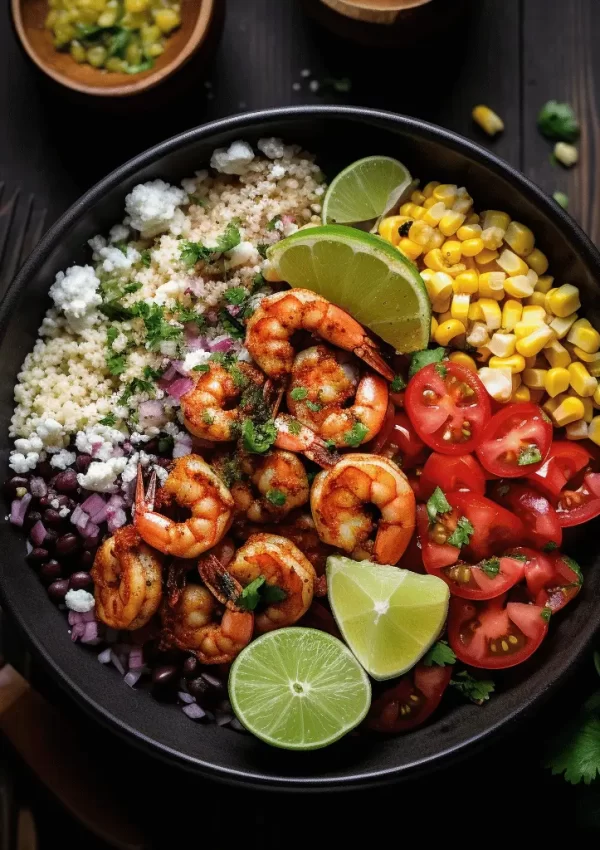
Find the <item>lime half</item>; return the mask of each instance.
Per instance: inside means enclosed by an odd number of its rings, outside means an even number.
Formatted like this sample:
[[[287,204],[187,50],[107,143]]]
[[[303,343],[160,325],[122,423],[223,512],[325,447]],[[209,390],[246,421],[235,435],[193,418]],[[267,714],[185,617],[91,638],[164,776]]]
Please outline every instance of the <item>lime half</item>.
[[[412,178],[406,167],[395,159],[384,156],[371,156],[352,163],[336,176],[329,186],[323,202],[322,217],[323,223],[340,224],[353,224],[379,218],[395,207],[402,195],[411,184]]]
[[[246,729],[267,743],[277,747],[294,750],[310,750],[324,747],[337,740],[354,728],[364,719],[370,706],[371,690],[368,678],[352,654],[342,642],[327,633],[312,629],[295,627],[269,632],[251,643],[238,656],[231,669],[229,680],[229,695],[235,714]]]
[[[348,227],[337,225],[328,225],[301,230],[274,245],[269,251],[268,257],[276,267],[280,277],[294,287],[306,288],[319,294],[348,312],[358,321],[402,353],[425,349],[429,342],[431,315],[431,304],[423,282],[416,267],[395,248],[379,237]]]
[[[378,681],[400,676],[414,666],[438,638],[446,619],[449,600],[449,588],[444,581],[434,576],[418,574],[394,567],[380,565],[365,561],[357,562],[345,557],[332,556],[327,559],[328,594],[334,616],[345,640],[367,672]]]

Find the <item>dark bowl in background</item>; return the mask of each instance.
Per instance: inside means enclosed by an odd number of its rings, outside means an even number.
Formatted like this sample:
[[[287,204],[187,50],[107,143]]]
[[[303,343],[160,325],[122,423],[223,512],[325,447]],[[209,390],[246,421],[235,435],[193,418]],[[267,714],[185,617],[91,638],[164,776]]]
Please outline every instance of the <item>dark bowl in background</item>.
[[[398,738],[350,737],[320,752],[293,753],[272,749],[252,737],[216,727],[195,725],[176,707],[155,702],[146,692],[128,688],[115,670],[99,665],[95,653],[71,642],[64,616],[52,606],[34,571],[25,564],[25,539],[5,521],[0,534],[0,584],[4,606],[19,624],[28,641],[66,691],[92,716],[144,751],[202,775],[242,784],[301,790],[365,786],[411,776],[446,763],[529,715],[554,688],[564,682],[593,636],[600,618],[600,566],[594,538],[600,527],[594,522],[567,537],[565,549],[582,563],[586,580],[579,598],[552,620],[548,637],[531,661],[501,675],[494,674],[498,691],[484,707],[456,703],[447,710],[442,708],[426,726]],[[467,185],[479,209],[500,208],[531,227],[550,260],[550,269],[559,281],[569,281],[579,286],[587,316],[600,328],[600,256],[573,220],[546,195],[505,162],[458,135],[419,121],[369,109],[321,106],[269,110],[220,120],[174,137],[129,161],[95,186],[64,214],[40,242],[12,285],[0,307],[1,343],[0,425],[3,471],[7,472],[8,426],[13,407],[13,386],[24,357],[33,347],[56,272],[89,257],[86,239],[109,228],[123,217],[124,197],[137,182],[160,177],[176,183],[207,163],[214,148],[240,138],[254,142],[262,136],[280,136],[315,153],[328,177],[356,158],[375,153],[398,157],[423,183],[433,179]]]

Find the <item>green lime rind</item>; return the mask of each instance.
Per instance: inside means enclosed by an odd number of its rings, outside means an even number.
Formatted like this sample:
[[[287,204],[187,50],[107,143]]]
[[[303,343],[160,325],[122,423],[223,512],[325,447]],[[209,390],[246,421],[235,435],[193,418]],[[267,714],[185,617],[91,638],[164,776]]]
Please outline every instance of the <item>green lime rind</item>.
[[[357,726],[367,715],[371,701],[371,687],[367,675],[350,650],[339,639],[319,630],[297,627],[270,631],[248,645],[233,662],[229,678],[229,697],[236,716],[246,729],[264,742],[276,747],[291,750],[312,750],[325,747],[339,739]],[[294,689],[295,685],[302,689],[300,694]]]
[[[360,663],[375,680],[385,680],[402,675],[414,666],[437,640],[446,620],[450,595],[448,585],[436,576],[418,574],[398,568],[364,561],[359,563],[343,556],[330,556],[327,561],[327,575],[328,595],[333,614],[344,639]]]
[[[411,184],[412,178],[407,168],[399,161],[390,157],[377,155],[367,157],[352,163],[339,173],[330,184],[323,201],[322,218],[324,224],[354,224],[380,218],[395,207],[403,194]]]
[[[390,244],[377,236],[342,225],[324,225],[298,231],[270,248],[267,256],[275,266],[281,278],[294,287],[308,289],[321,295],[344,310],[399,352],[404,353],[425,349],[429,343],[431,320],[431,304],[423,281],[415,265]]]

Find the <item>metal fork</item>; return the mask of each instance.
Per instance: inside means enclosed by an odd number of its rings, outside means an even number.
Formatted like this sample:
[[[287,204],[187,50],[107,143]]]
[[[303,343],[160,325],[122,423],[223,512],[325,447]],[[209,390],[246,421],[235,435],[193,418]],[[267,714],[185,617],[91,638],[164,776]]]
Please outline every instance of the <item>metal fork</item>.
[[[0,182],[0,300],[4,297],[18,270],[40,239],[44,231],[47,214],[47,210],[36,204],[36,197],[32,194],[27,196],[19,187],[11,193],[4,182]]]

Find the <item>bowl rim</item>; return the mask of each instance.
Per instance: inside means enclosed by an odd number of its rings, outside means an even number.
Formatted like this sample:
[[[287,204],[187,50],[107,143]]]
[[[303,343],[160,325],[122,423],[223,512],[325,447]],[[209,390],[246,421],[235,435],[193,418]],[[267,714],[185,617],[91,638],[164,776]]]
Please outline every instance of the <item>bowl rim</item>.
[[[58,84],[78,93],[100,97],[125,97],[140,94],[153,88],[165,80],[188,62],[196,51],[200,49],[207,37],[218,0],[202,0],[194,27],[186,43],[167,65],[153,71],[140,79],[133,77],[131,82],[107,87],[94,86],[81,83],[66,74],[56,72],[48,65],[42,62],[31,44],[23,21],[22,6],[26,0],[11,0],[12,20],[20,42],[24,50],[39,70]]]
[[[503,159],[459,134],[424,121],[390,112],[354,106],[306,105],[265,109],[222,118],[178,134],[133,157],[100,180],[69,207],[42,238],[9,287],[0,305],[0,328],[4,328],[11,312],[13,302],[61,237],[69,232],[73,224],[107,193],[135,173],[190,143],[227,131],[239,130],[241,135],[247,128],[265,121],[323,117],[380,122],[441,142],[482,163],[511,182],[534,203],[542,207],[549,217],[559,221],[573,246],[585,255],[589,265],[596,267],[600,278],[600,253],[572,217],[531,181]],[[591,617],[573,642],[571,659],[562,663],[545,687],[533,694],[483,730],[432,755],[394,767],[365,770],[335,778],[314,776],[291,777],[262,773],[258,770],[224,767],[175,749],[141,732],[130,722],[115,716],[110,709],[99,705],[73,681],[57,660],[49,655],[42,641],[31,635],[22,614],[7,605],[8,612],[17,622],[35,651],[55,679],[76,702],[104,726],[141,750],[180,768],[231,784],[288,791],[342,790],[373,787],[426,772],[433,765],[444,766],[481,747],[492,736],[508,729],[542,703],[569,675],[596,633],[598,626]],[[0,582],[0,596],[5,596]]]

